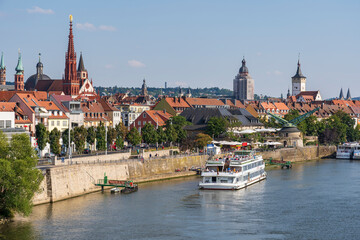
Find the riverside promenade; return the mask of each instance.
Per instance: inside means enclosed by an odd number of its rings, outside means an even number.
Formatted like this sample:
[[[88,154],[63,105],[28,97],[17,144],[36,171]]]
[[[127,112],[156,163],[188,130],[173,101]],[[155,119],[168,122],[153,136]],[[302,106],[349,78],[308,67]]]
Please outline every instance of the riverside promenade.
[[[146,156],[140,159],[124,159],[123,153],[107,155],[101,155],[74,159],[71,165],[67,162],[56,165],[41,167],[44,175],[44,179],[41,184],[39,192],[34,197],[33,201],[34,205],[59,201],[83,195],[89,193],[101,190],[101,188],[94,185],[98,179],[103,179],[105,172],[109,179],[124,180],[132,180],[138,183],[144,182],[161,180],[195,175],[197,173],[187,170],[193,167],[204,166],[209,155],[169,155],[171,152],[159,152],[157,157]],[[294,162],[299,161],[313,160],[330,156],[336,152],[336,146],[309,146],[301,148],[282,149],[260,153],[265,160],[269,158]]]

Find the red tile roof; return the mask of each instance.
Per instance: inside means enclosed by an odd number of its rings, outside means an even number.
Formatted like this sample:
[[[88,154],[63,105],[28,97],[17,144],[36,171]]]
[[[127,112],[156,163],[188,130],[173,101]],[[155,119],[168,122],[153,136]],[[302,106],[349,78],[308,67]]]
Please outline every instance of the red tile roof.
[[[221,100],[208,98],[186,98],[185,101],[191,106],[223,106],[225,105]]]
[[[183,98],[179,97],[166,97],[165,100],[171,107],[176,108],[189,108],[190,106]]]
[[[170,119],[172,116],[172,115],[168,113],[161,110],[150,110],[146,111],[143,111],[152,118],[158,125],[158,126],[162,126],[165,125],[166,121]]]

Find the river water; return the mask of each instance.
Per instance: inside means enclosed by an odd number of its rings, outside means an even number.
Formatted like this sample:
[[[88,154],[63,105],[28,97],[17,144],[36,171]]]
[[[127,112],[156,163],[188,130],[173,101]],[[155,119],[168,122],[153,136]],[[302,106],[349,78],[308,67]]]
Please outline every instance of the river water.
[[[220,191],[198,190],[197,185],[199,178],[192,177],[144,184],[140,185],[138,192],[127,195],[104,193],[95,193],[51,204],[36,206],[29,218],[0,227],[1,235],[6,239],[146,239],[161,240],[184,239],[360,239],[360,161],[334,160],[322,160],[295,164],[292,170],[268,169],[268,179],[242,190],[234,191]]]

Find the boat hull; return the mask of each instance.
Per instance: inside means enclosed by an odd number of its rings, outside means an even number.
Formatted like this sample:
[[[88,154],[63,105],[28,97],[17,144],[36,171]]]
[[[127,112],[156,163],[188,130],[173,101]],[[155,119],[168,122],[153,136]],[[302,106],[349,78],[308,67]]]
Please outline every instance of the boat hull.
[[[266,174],[263,174],[263,175],[257,178],[252,179],[249,181],[237,183],[233,184],[234,183],[206,183],[200,182],[199,184],[199,188],[205,190],[238,190],[244,188],[253,184],[261,181],[266,179]]]

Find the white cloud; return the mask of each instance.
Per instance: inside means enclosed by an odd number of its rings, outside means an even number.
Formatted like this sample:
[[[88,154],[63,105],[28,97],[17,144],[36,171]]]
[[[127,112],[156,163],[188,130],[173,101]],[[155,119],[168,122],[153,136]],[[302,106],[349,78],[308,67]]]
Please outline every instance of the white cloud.
[[[256,54],[257,56],[261,56],[263,54],[261,52],[257,52]]]
[[[95,31],[96,29],[96,28],[93,24],[89,23],[85,22],[87,23],[78,23],[77,22],[76,27],[81,30],[91,31]]]
[[[129,60],[128,63],[129,66],[137,68],[145,67],[145,63],[144,65],[142,62],[135,60]]]
[[[110,69],[114,67],[112,64],[109,64],[105,65],[106,70],[107,69]]]
[[[98,27],[91,23],[85,22],[87,23],[78,23],[77,22],[76,27],[81,30],[91,31],[95,31],[99,30],[104,31],[116,31],[116,28],[112,26],[106,25],[101,25]]]
[[[102,25],[100,25],[99,28],[100,30],[107,31],[116,31],[116,28],[112,26]]]
[[[46,14],[54,14],[54,11],[51,9],[44,9],[37,6],[35,6],[31,9],[27,9],[27,12],[31,14],[33,13]]]

